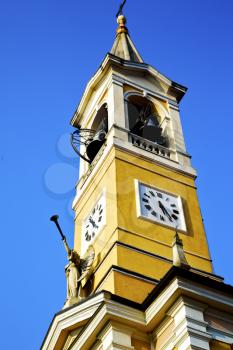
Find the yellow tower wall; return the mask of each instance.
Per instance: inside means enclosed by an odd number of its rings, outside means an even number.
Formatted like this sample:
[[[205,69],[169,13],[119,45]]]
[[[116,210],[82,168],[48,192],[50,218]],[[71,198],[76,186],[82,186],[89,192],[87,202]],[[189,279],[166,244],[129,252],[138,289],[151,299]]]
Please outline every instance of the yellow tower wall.
[[[210,259],[209,251],[198,201],[194,179],[178,172],[173,169],[169,169],[164,167],[124,152],[116,150],[116,166],[118,221],[119,228],[122,232],[121,241],[133,246],[152,253],[157,254],[172,260],[172,251],[171,246],[174,235],[174,229],[144,219],[137,216],[136,190],[135,181],[136,180],[181,197],[183,203],[187,228],[187,232],[180,232],[181,239],[182,238],[187,259],[191,266],[208,272],[212,272],[212,266]]]
[[[92,243],[95,249],[96,255],[92,290],[107,290],[118,295],[138,302],[142,302],[155,285],[172,266],[172,242],[175,234],[174,229],[146,220],[137,216],[137,195],[136,180],[182,197],[186,220],[187,232],[179,232],[184,244],[185,253],[190,266],[211,273],[212,268],[195,186],[194,179],[176,170],[167,168],[113,147],[94,174],[83,192],[76,205],[75,240],[75,250],[80,251],[81,247],[82,225],[91,209],[104,191],[106,198],[106,225]]]

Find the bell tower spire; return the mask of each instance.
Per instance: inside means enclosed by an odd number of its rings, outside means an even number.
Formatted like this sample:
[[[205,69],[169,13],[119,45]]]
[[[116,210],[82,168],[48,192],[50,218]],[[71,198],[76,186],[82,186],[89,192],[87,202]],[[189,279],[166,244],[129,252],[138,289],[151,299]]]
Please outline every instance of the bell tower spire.
[[[129,32],[127,27],[126,26],[126,21],[127,23],[126,17],[122,14],[120,14],[117,18],[118,27],[116,31],[116,38],[110,53],[123,59],[128,60],[134,62],[143,63],[143,60],[131,39],[129,35]]]

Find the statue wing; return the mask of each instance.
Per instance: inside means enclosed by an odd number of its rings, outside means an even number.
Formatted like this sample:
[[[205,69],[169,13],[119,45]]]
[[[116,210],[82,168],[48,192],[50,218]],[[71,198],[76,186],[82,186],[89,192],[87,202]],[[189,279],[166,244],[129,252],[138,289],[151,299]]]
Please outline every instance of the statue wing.
[[[80,277],[77,282],[81,282],[82,280],[82,286],[84,287],[92,271],[91,270],[95,256],[95,251],[92,245],[90,245],[83,259],[81,259],[80,264]]]

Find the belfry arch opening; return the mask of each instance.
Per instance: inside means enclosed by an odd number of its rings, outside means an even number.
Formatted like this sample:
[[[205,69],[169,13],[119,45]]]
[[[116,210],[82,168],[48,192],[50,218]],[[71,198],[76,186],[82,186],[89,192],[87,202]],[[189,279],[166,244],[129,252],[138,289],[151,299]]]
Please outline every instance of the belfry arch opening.
[[[100,108],[97,113],[92,124],[91,129],[95,131],[96,132],[98,132],[100,130],[104,130],[107,134],[108,130],[108,108],[107,103],[104,103]]]
[[[74,150],[79,156],[83,160],[89,163],[93,161],[100,149],[106,140],[106,136],[108,132],[108,112],[107,105],[105,102],[97,112],[91,127],[87,128],[82,128],[80,125],[71,135],[71,144]]]
[[[93,133],[93,137],[89,144],[87,145],[86,150],[87,155],[91,162],[92,162],[97,154],[104,143],[106,139],[106,136],[108,132],[108,110],[107,105],[105,102],[98,111],[92,124],[91,129]]]
[[[128,113],[128,123],[129,129],[131,133],[140,137],[148,140],[168,148],[168,139],[165,134],[166,132],[161,126],[161,117],[158,112],[154,104],[146,98],[142,96],[133,95],[129,97],[127,101]]]

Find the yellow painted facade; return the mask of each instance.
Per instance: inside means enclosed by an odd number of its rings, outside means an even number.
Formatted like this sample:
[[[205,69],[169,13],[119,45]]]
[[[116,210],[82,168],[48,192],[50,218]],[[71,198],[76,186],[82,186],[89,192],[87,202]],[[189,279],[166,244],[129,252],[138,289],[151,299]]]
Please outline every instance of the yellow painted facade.
[[[96,124],[101,106],[106,105],[108,110],[108,128],[106,138],[106,143],[97,154],[91,165],[81,160],[80,165],[80,177],[77,187],[77,195],[74,202],[75,218],[75,249],[82,254],[86,250],[82,243],[85,239],[83,229],[85,221],[102,195],[106,197],[106,222],[92,242],[96,253],[92,287],[92,291],[107,290],[130,300],[142,302],[147,295],[172,266],[173,260],[172,244],[175,233],[174,228],[140,217],[139,212],[139,197],[137,185],[141,183],[181,198],[185,216],[186,230],[178,232],[183,242],[186,259],[191,267],[212,274],[212,266],[195,186],[195,180],[196,174],[190,163],[190,158],[186,151],[179,113],[179,102],[185,93],[186,89],[170,80],[148,65],[140,66],[143,62],[135,47],[131,46],[137,61],[123,61],[115,56],[107,55],[100,68],[87,85],[79,106],[71,122],[74,127],[91,128]],[[159,122],[170,142],[168,148],[171,156],[166,159],[140,149],[132,145],[128,104],[130,98],[142,100],[146,98],[157,113]],[[124,45],[118,42],[118,51],[124,56]]]
[[[212,268],[195,186],[194,179],[182,173],[131,154],[117,148],[113,147],[102,162],[96,174],[92,178],[76,206],[77,210],[75,230],[75,249],[80,252],[82,235],[82,224],[93,206],[104,191],[106,195],[106,224],[93,243],[96,253],[95,270],[93,284],[93,291],[100,290],[106,290],[133,301],[142,302],[155,285],[155,281],[159,281],[172,266],[172,243],[174,236],[174,229],[144,219],[137,216],[137,189],[135,183],[139,181],[157,188],[182,197],[185,210],[185,216],[187,227],[187,232],[180,232],[180,236],[183,240],[185,253],[188,261],[192,267],[211,273]],[[125,273],[121,271],[111,271],[113,266],[123,269]]]
[[[73,203],[75,214],[74,249],[83,257],[91,243],[96,253],[93,264],[93,249],[85,261],[90,269],[81,282],[80,300],[65,305],[62,311],[56,314],[40,350],[107,350],[111,349],[160,350],[188,350],[192,349],[215,350],[233,350],[233,288],[224,284],[221,277],[214,275],[195,184],[196,174],[186,149],[179,112],[179,104],[187,89],[172,81],[144,62],[129,37],[125,17],[121,14],[117,20],[119,25],[118,34],[111,51],[104,59],[99,69],[88,83],[78,108],[70,123],[79,130],[76,135],[89,130],[89,135],[76,151],[81,155],[77,193]],[[99,143],[99,148],[88,154],[88,147]],[[141,184],[149,187],[148,191],[144,188],[140,199],[139,190]],[[150,215],[146,215],[142,208],[148,210]],[[98,140],[101,133],[105,136]]]

